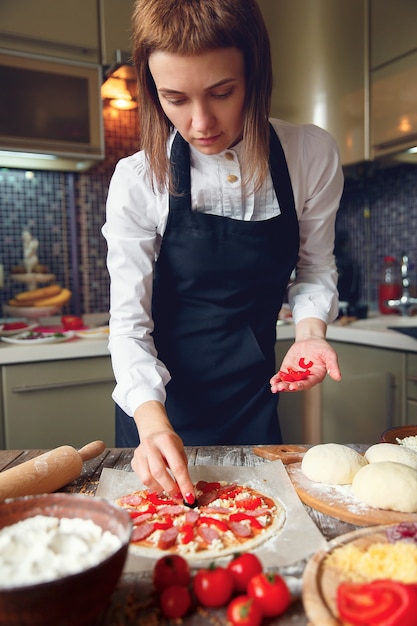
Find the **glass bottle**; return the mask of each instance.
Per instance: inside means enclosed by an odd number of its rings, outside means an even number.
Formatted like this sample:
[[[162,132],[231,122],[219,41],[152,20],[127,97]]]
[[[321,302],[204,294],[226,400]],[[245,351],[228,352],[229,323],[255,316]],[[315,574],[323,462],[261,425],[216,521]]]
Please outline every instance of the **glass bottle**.
[[[401,298],[401,287],[400,268],[394,256],[384,256],[384,266],[380,284],[379,285],[378,295],[379,311],[383,314],[398,314],[399,310],[395,308],[386,306],[386,300],[397,299]]]

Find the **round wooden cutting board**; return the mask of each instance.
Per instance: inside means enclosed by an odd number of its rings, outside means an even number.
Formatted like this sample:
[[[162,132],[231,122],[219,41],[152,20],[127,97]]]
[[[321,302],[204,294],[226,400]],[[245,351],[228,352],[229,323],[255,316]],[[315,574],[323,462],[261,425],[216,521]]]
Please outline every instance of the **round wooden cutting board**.
[[[330,542],[327,549],[316,553],[309,561],[305,569],[303,577],[303,592],[302,596],[304,608],[312,626],[341,626],[342,622],[338,618],[335,599],[338,585],[342,582],[342,578],[335,569],[326,566],[326,557],[335,549],[348,543],[366,548],[375,542],[388,543],[385,531],[390,525],[361,529],[341,536]]]
[[[351,485],[333,485],[320,483],[309,480],[301,470],[301,463],[293,463],[287,466],[287,471],[295,489],[303,503],[323,513],[349,523],[359,526],[371,526],[404,522],[417,522],[417,513],[403,513],[371,507],[361,502],[354,496]]]

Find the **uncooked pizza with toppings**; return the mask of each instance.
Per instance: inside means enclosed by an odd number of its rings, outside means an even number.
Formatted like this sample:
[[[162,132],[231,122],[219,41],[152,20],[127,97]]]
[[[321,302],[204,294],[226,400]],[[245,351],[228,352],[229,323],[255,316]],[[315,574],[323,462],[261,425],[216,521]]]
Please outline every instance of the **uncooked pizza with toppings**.
[[[251,487],[235,483],[198,481],[195,485],[196,506],[192,508],[164,493],[160,494],[144,489],[127,494],[117,499],[117,504],[128,511],[133,521],[133,528],[131,538],[131,549],[134,554],[158,558],[164,553],[176,553],[190,559],[216,558],[240,551],[249,551],[273,536],[283,527],[286,517],[284,505],[278,500]]]

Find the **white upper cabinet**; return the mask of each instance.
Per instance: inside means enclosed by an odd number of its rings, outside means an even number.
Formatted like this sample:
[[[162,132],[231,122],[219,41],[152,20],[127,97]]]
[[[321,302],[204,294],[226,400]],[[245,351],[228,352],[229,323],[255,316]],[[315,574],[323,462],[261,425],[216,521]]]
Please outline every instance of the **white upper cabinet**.
[[[27,53],[44,55],[56,58],[100,64],[106,66],[115,64],[117,50],[123,51],[125,57],[131,54],[131,15],[133,10],[134,0],[0,0],[0,48]]]
[[[343,165],[347,166],[370,160],[384,159],[389,163],[396,161],[416,162],[416,155],[409,152],[417,143],[417,0],[258,0],[270,34],[273,63],[274,83],[271,114],[294,123],[314,123],[328,130],[337,141]]]
[[[0,0],[0,47],[15,51],[45,55],[56,58],[95,63],[100,63],[100,45],[98,13],[96,0]]]
[[[370,10],[371,14],[371,53],[370,57],[371,69],[376,69],[384,64],[392,62],[404,55],[417,50],[417,0],[371,0]]]
[[[115,63],[117,51],[123,52],[125,57],[130,57],[132,44],[131,39],[131,17],[133,10],[134,0],[99,0],[100,4],[100,14],[101,18],[100,22],[102,41],[102,64],[109,67]]]
[[[411,160],[415,162],[416,155],[411,155],[407,150],[417,145],[417,0],[371,0],[371,148],[373,157],[391,156],[404,161]]]

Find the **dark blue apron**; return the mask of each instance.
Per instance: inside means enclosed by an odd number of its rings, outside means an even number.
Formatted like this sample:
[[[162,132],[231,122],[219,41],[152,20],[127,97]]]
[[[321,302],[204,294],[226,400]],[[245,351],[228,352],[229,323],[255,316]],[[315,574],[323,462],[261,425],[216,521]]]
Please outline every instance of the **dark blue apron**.
[[[279,216],[263,221],[243,221],[194,211],[191,206],[189,146],[177,132],[171,151],[171,167],[178,195],[170,195],[168,220],[155,270],[153,303],[154,339],[159,358],[165,363],[172,377],[166,388],[166,409],[171,423],[186,445],[232,445],[281,443],[281,437],[277,410],[278,394],[271,394],[269,381],[275,370],[275,356],[276,322],[292,269],[296,264],[299,248],[299,230],[291,183],[285,158],[279,139],[271,126],[270,143],[270,169],[281,212]],[[116,440],[116,445],[138,445],[137,432],[135,441]],[[136,428],[132,419],[124,427]],[[119,424],[120,436],[124,428]]]

